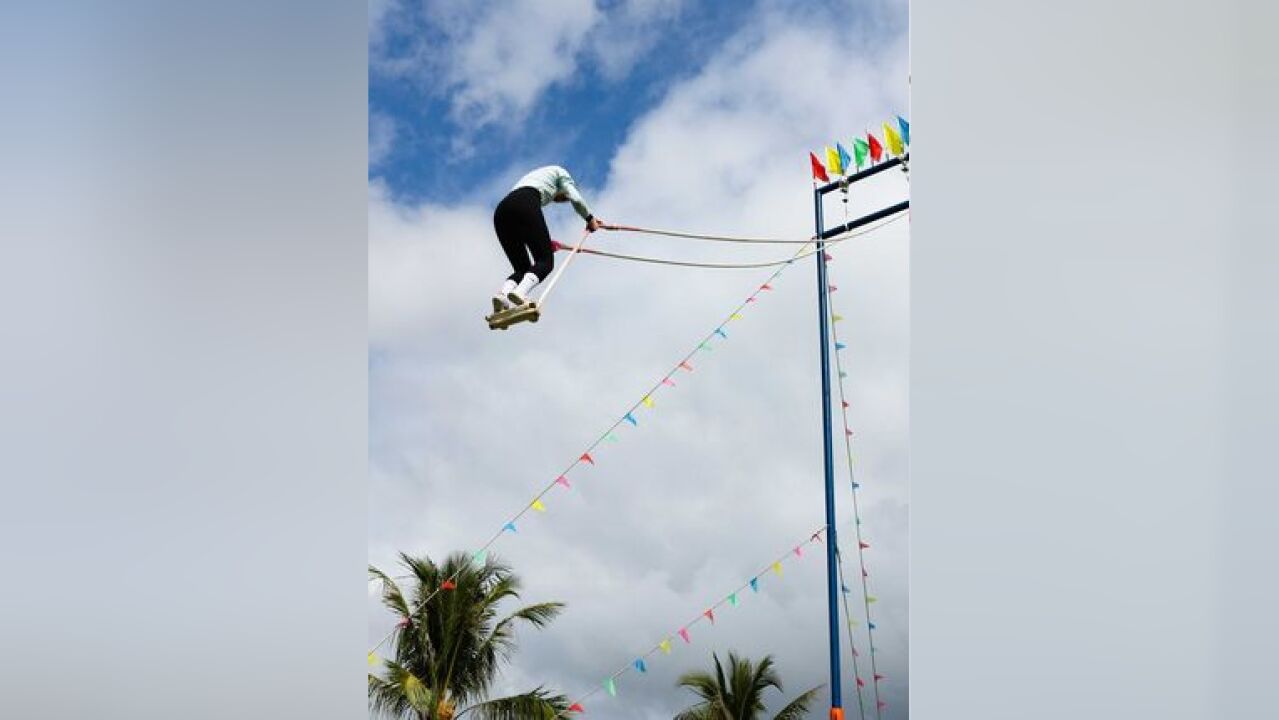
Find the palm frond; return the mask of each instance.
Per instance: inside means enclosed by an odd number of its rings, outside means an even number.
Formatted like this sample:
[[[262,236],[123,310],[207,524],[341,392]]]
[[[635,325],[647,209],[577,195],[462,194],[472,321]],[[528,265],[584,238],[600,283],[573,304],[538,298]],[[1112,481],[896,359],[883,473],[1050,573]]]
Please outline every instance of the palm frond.
[[[774,716],[774,720],[801,720],[809,713],[810,705],[816,700],[817,694],[826,686],[822,685],[813,688],[803,693],[790,703]]]
[[[471,713],[476,720],[552,720],[568,709],[568,701],[565,696],[551,693],[540,687],[532,691],[518,695],[486,701],[471,706],[457,715],[458,720],[464,715]]]

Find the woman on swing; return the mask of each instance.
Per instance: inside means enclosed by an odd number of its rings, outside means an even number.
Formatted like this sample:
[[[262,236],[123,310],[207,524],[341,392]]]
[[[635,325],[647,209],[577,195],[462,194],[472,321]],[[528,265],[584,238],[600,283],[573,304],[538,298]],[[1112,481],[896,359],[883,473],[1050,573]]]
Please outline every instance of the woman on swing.
[[[593,232],[606,224],[594,217],[578,191],[574,180],[564,168],[557,166],[546,166],[534,170],[523,176],[497,206],[494,213],[494,225],[497,237],[513,271],[492,299],[494,314],[528,304],[533,287],[547,278],[554,265],[554,251],[542,208],[552,202],[570,202],[586,223],[586,231]]]

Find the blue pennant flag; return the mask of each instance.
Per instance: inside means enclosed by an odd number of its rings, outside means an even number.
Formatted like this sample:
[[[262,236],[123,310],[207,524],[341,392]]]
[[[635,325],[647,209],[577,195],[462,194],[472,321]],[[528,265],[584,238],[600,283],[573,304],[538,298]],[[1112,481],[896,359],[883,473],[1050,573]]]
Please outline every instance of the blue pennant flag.
[[[727,337],[726,333],[721,329],[723,328],[716,328],[715,333],[726,339]]]
[[[642,673],[646,673],[646,666],[644,661],[641,657],[641,659],[636,659],[633,664],[638,671]]]
[[[843,593],[848,594],[852,592],[846,585],[841,584],[841,588]]]
[[[637,426],[637,421],[629,411],[625,416],[624,419],[629,422],[634,426]]]
[[[900,116],[897,116],[898,123],[901,130],[901,136],[904,144],[909,145],[910,143],[910,125],[905,119]]]
[[[869,629],[873,630],[877,628],[876,627],[873,623],[868,623],[868,625]],[[872,651],[873,653],[873,648]]]
[[[836,350],[842,350],[846,348],[846,345],[842,343],[836,341],[835,346]]]
[[[861,487],[859,483],[853,482],[852,483],[852,488],[855,490],[860,488]]]
[[[753,592],[758,592],[758,577],[750,579],[750,586]]]
[[[840,159],[841,167],[845,169],[843,173],[847,174],[847,169],[852,165],[852,161],[845,148],[839,143],[837,143],[837,152]]]
[[[507,522],[503,529],[504,531],[517,532],[515,524],[512,522]]]

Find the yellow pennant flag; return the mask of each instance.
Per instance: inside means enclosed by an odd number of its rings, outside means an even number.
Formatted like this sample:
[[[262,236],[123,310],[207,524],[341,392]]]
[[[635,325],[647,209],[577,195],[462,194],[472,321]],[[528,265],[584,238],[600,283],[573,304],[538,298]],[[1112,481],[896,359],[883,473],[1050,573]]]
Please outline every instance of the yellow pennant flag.
[[[885,122],[883,128],[890,154],[898,156],[904,154],[904,149],[902,139],[898,133],[889,123]]]
[[[671,644],[669,639],[665,639],[659,643],[660,648],[664,654],[670,655],[671,649]]]
[[[546,508],[540,499],[533,500],[531,507],[536,511],[545,512]]]
[[[772,570],[779,576],[782,575],[782,566],[780,561],[775,561],[772,566]]]
[[[839,322],[843,320],[843,316],[836,314],[832,314],[832,322]]]
[[[837,151],[829,146],[825,147],[826,160],[826,164],[829,170],[842,175],[844,171],[842,167],[841,159]]]
[[[730,321],[742,319],[742,315],[738,313],[733,313],[730,317]]]
[[[654,408],[654,402],[650,396],[645,396],[642,401],[645,406],[649,408]]]
[[[377,654],[370,652],[368,655],[368,666],[375,666],[378,661]]]

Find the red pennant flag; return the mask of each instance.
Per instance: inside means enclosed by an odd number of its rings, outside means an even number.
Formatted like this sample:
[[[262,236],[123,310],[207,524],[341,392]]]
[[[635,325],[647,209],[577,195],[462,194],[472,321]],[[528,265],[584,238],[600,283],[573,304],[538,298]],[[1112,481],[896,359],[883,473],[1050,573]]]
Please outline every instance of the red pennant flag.
[[[842,404],[843,408],[848,409],[850,406],[848,402],[844,401],[842,401]]]
[[[859,677],[856,678],[856,683],[859,688],[861,687],[865,687],[865,684],[863,680]]]
[[[859,541],[859,547],[862,549],[866,549],[870,548],[869,544],[862,542]]]
[[[755,296],[751,295],[753,296],[748,297],[746,301],[748,303],[754,302],[756,301]]]
[[[568,712],[584,713],[584,707],[579,703],[574,703],[568,708]]]
[[[688,633],[687,628],[682,628],[678,633],[683,640],[687,643],[692,643]]]
[[[580,458],[581,461],[594,465],[595,463],[593,459],[589,453],[584,453]]]
[[[441,590],[456,590],[456,584],[451,580],[445,580],[441,586]]]
[[[884,676],[879,674],[875,674],[874,676],[874,680],[877,681],[884,679]]]
[[[763,290],[770,291],[773,289],[770,284],[766,283],[762,285],[761,285],[760,289]]]
[[[877,703],[877,707],[882,709],[883,708],[887,706],[887,703],[884,701],[878,701]]]
[[[862,574],[864,578],[869,576],[866,570],[864,569],[862,569]]]
[[[883,152],[883,147],[872,133],[867,132],[867,135],[872,161],[877,163],[881,159]]]
[[[811,151],[810,154],[811,171],[814,179],[819,179],[826,182],[830,181],[825,168],[815,155]]]
[[[820,543],[822,542],[821,534],[819,530],[819,532],[813,534],[810,540]]]
[[[713,609],[709,609],[704,612],[704,616],[708,618],[713,625],[715,620],[714,615]]]
[[[684,369],[689,372],[693,372],[693,367],[686,361],[682,361],[679,365],[680,368]]]

